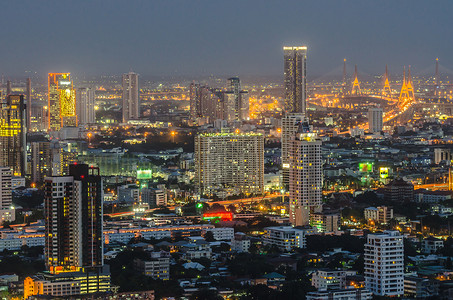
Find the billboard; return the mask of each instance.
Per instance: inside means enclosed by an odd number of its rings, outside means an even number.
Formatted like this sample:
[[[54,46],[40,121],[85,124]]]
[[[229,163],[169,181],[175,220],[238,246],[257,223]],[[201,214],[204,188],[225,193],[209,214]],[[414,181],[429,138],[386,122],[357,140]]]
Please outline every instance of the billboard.
[[[152,177],[152,170],[150,169],[140,169],[142,170],[137,170],[137,179],[151,179]]]
[[[363,163],[359,163],[359,172],[369,173],[373,172],[373,163],[371,162],[361,162]]]
[[[389,168],[387,167],[380,167],[379,170],[380,178],[383,179],[388,178],[389,174]]]

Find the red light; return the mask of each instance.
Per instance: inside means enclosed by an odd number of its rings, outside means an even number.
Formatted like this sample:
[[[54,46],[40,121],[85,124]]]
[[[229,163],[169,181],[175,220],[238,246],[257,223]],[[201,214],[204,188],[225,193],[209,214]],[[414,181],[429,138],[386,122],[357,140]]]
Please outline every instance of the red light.
[[[82,180],[84,177],[84,175],[81,175]]]

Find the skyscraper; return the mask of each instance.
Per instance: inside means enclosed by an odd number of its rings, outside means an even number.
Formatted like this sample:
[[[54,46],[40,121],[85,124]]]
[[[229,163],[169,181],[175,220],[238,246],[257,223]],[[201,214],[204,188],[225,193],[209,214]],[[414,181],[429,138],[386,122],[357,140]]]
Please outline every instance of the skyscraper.
[[[384,233],[370,234],[367,237],[367,242],[365,246],[364,261],[365,267],[364,271],[366,288],[373,292],[373,294],[380,296],[400,296],[404,294],[404,249],[403,238],[398,231],[385,231]]]
[[[45,226],[46,230],[45,243],[46,266],[51,273],[80,270],[80,268],[89,269],[103,267],[103,258],[102,219],[103,215],[102,204],[102,183],[98,168],[89,168],[87,164],[70,165],[70,176],[46,177],[45,182]]]
[[[190,110],[190,118],[193,120],[201,116],[201,88],[200,84],[195,83],[191,83],[189,87]]]
[[[374,133],[379,133],[382,131],[383,123],[383,108],[373,107],[368,109],[368,126],[369,132]]]
[[[139,83],[138,74],[132,72],[128,72],[130,73],[123,74],[122,81],[123,92],[122,97],[122,122],[125,123],[132,119],[139,119],[140,115]]]
[[[241,89],[240,79],[237,77],[233,77],[228,79],[229,86],[228,87],[228,91],[224,92],[225,97],[224,102],[225,120],[230,121],[236,121],[247,120],[249,117],[249,105],[248,92]]]
[[[289,149],[291,141],[294,137],[299,127],[300,122],[306,121],[304,114],[298,113],[287,113],[282,119],[281,147],[282,163],[283,186],[288,189],[289,179],[289,167],[290,169],[289,160]]]
[[[290,222],[295,226],[300,226],[309,225],[310,219],[310,213],[320,212],[322,208],[322,168],[321,147],[322,143],[315,133],[312,132],[307,120],[298,123],[298,130],[289,143],[289,186]]]
[[[25,176],[26,166],[26,150],[25,107],[23,95],[14,95],[10,94],[1,103],[0,122],[0,166],[7,167],[11,169],[14,176]]]
[[[62,127],[73,126],[77,126],[76,105],[75,91],[70,77],[70,73],[48,73],[48,131],[59,131]]]
[[[8,209],[11,207],[12,203],[12,174],[10,168],[6,167],[0,167],[0,210]]]
[[[44,177],[52,175],[52,150],[50,146],[50,142],[44,141],[40,142],[34,142],[30,143],[31,153],[31,162],[30,166],[31,170],[30,175],[31,173],[31,179],[33,183],[40,183],[44,182]]]
[[[299,113],[306,114],[306,66],[307,46],[295,47],[283,47],[284,53],[284,63],[285,105],[284,109],[286,113]]]
[[[12,174],[10,168],[6,167],[0,167],[0,225],[5,221],[15,221],[15,209],[12,208]]]
[[[32,108],[31,91],[32,93],[31,84],[31,79],[29,78],[27,78],[26,95],[26,123],[27,131],[31,131],[32,126],[31,125]]]
[[[264,186],[264,138],[262,134],[248,133],[216,133],[214,134],[201,134],[195,137],[195,157],[196,181],[200,194],[238,194],[242,193],[247,194],[253,193],[262,194]]]
[[[79,88],[76,92],[76,108],[78,120],[78,124],[84,125],[91,124],[95,123],[95,93],[94,89],[90,88]]]

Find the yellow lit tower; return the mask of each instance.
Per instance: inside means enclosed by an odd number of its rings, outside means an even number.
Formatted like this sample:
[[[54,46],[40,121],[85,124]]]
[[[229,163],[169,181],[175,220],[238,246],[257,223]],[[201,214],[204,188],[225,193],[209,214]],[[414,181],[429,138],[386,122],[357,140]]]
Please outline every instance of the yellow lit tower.
[[[392,95],[391,87],[390,86],[389,82],[388,69],[386,64],[385,71],[384,86],[382,92],[382,96],[389,97],[393,96]]]
[[[26,166],[26,142],[25,109],[24,96],[9,94],[4,101],[1,102],[0,121],[0,166],[10,168],[13,176],[25,176]]]
[[[70,73],[48,73],[48,131],[59,131],[62,127],[73,126],[77,126],[76,105],[75,91],[70,77]]]
[[[352,90],[351,94],[354,95],[360,95],[361,93],[360,84],[358,80],[358,76],[357,65],[355,65],[354,79],[353,83]]]

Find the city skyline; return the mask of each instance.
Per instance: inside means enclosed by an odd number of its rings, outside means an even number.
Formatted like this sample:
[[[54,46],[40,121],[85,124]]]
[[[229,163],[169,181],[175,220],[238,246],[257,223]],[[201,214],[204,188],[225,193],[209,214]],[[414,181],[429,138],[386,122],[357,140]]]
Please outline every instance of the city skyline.
[[[33,44],[33,53],[26,47],[13,48],[6,47],[0,51],[0,55],[8,58],[2,66],[1,73],[10,76],[26,75],[26,71],[41,73],[63,71],[86,76],[105,74],[120,74],[131,69],[144,76],[168,76],[221,74],[240,75],[280,74],[282,62],[280,51],[275,51],[285,45],[307,45],[309,49],[309,74],[319,76],[333,72],[345,57],[350,63],[357,64],[361,73],[378,73],[385,64],[391,66],[391,74],[397,67],[412,64],[415,74],[431,66],[437,56],[446,68],[453,69],[453,61],[449,55],[453,47],[453,43],[440,37],[449,35],[452,22],[448,15],[450,3],[446,1],[437,2],[435,7],[425,5],[420,1],[404,1],[384,5],[370,2],[350,4],[344,1],[328,1],[324,3],[287,3],[293,8],[289,11],[277,3],[252,1],[238,2],[233,5],[200,2],[195,5],[178,1],[166,3],[137,3],[109,2],[108,8],[101,0],[93,3],[68,2],[64,4],[50,2],[46,5],[32,2],[10,3],[5,5],[2,21],[6,25],[12,22],[11,18],[19,12],[24,16],[24,22],[10,28],[5,34],[6,41]],[[44,33],[55,24],[67,24],[55,27],[51,34]]]

